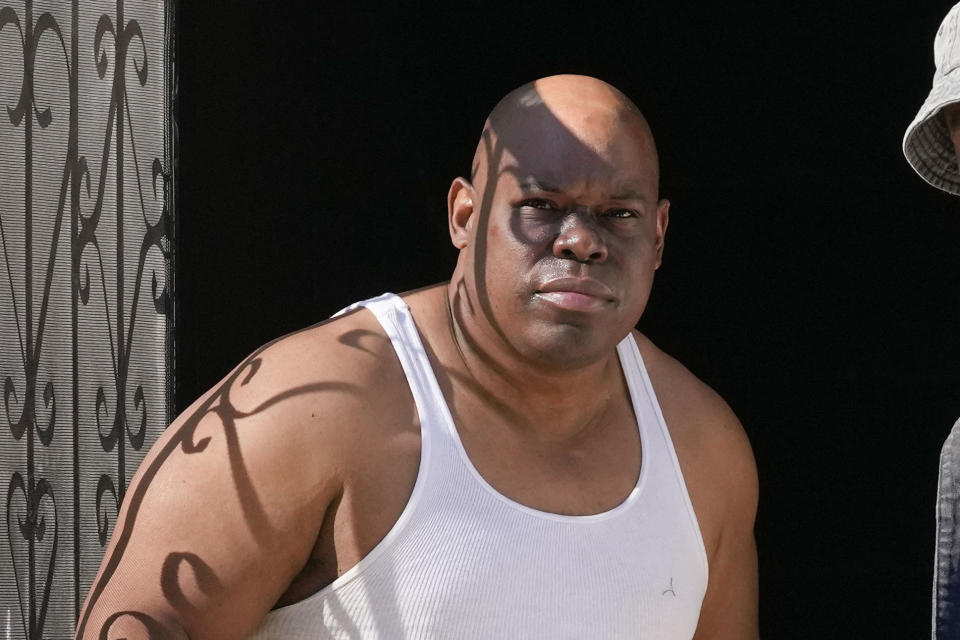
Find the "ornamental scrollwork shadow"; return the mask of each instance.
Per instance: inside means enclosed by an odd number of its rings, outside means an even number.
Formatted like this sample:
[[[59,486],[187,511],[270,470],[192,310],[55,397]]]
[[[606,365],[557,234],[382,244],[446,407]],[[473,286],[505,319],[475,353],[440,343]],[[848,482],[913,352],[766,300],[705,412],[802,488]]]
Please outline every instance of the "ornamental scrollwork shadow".
[[[8,375],[4,380],[4,408],[10,434],[15,441],[26,441],[25,472],[13,471],[8,483],[5,507],[6,529],[19,605],[20,622],[28,638],[39,638],[43,636],[52,591],[60,528],[56,496],[50,481],[37,470],[38,447],[48,447],[53,440],[56,423],[56,392],[52,379],[46,383],[38,398],[38,375],[48,316],[53,269],[64,220],[64,203],[70,168],[69,157],[65,163],[58,208],[54,213],[54,231],[45,273],[34,274],[33,220],[36,213],[33,207],[33,152],[34,125],[45,130],[55,117],[50,107],[40,108],[35,95],[34,74],[39,44],[49,32],[55,36],[63,53],[68,77],[73,75],[69,54],[59,24],[52,14],[46,12],[33,19],[32,3],[28,2],[22,18],[11,6],[0,8],[0,30],[16,29],[24,61],[17,104],[6,106],[7,118],[14,127],[24,127],[25,191],[23,218],[26,231],[23,268],[24,284],[22,304],[18,304],[9,256],[9,235],[0,211],[0,245],[2,245],[24,376],[24,386],[19,391],[13,377]],[[34,275],[41,275],[41,302],[39,310],[35,309]],[[41,423],[37,404],[41,400],[49,416],[45,425]],[[50,552],[45,557],[41,551],[48,541]],[[15,551],[25,543],[25,555]]]
[[[34,16],[34,1],[25,0],[21,6],[0,6],[0,35],[17,34],[23,59],[19,90],[5,107],[8,124],[22,132],[23,150],[0,150],[1,154],[22,152],[24,168],[22,210],[0,210],[0,245],[7,282],[0,282],[0,300],[9,297],[20,362],[8,351],[6,361],[22,370],[2,373],[3,417],[12,440],[22,443],[23,456],[9,475],[5,495],[6,533],[24,637],[32,639],[65,634],[47,629],[51,600],[72,592],[74,617],[80,610],[83,582],[79,543],[61,549],[65,521],[81,522],[81,513],[96,509],[96,536],[102,549],[109,535],[110,515],[118,512],[132,468],[128,454],[142,450],[147,441],[150,415],[165,424],[170,407],[149,406],[145,380],[134,380],[131,371],[138,311],[143,303],[172,323],[172,299],[167,275],[172,261],[172,215],[169,209],[171,177],[165,165],[169,143],[164,132],[164,157],[147,158],[142,170],[127,86],[147,87],[153,68],[165,69],[166,60],[150,65],[149,44],[138,21],[125,16],[128,2],[117,0],[112,14],[99,15],[90,53],[80,51],[80,1],[72,0],[65,22],[46,11]],[[99,386],[93,398],[79,397],[80,353],[79,311],[95,304],[106,321],[112,367],[111,381]],[[99,80],[109,84],[109,102],[96,177],[87,158],[80,154],[81,109],[80,69],[92,65]],[[34,181],[35,168],[45,157],[36,137],[54,122],[66,124],[67,145],[53,208],[37,206],[37,196],[55,189]],[[52,42],[66,72],[66,82],[57,89],[70,105],[65,109],[39,103],[36,90],[39,45]],[[52,378],[44,381],[41,357],[51,334],[70,335],[72,356],[72,394]],[[115,462],[115,470],[90,479],[80,475],[80,438],[89,439],[95,426],[101,449]],[[42,472],[55,440],[73,450],[73,494]],[[70,279],[70,326],[56,325],[49,321],[55,280],[63,271]],[[72,554],[74,584],[55,584],[55,563]],[[81,504],[79,482],[96,481],[96,504]],[[80,424],[78,406],[92,404],[96,425]],[[53,229],[49,246],[40,246],[33,231],[41,225]],[[116,229],[102,230],[104,217],[116,215]],[[63,245],[69,247],[69,266],[57,250]],[[108,203],[108,183],[117,186],[116,196]],[[14,248],[15,235],[22,231],[23,246]],[[132,193],[123,192],[128,181],[136,186]],[[130,274],[134,277],[132,291],[125,290]],[[79,531],[79,535],[92,538],[94,531]],[[61,394],[74,402],[59,402]],[[149,277],[149,293],[142,290]]]

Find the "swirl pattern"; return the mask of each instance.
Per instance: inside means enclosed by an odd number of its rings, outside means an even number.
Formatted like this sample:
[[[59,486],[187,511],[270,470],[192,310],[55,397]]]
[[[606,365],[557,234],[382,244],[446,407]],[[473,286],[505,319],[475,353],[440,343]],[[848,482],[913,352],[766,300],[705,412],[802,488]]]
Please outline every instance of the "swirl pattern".
[[[85,593],[91,585],[131,476],[143,454],[169,420],[172,310],[172,213],[169,207],[172,161],[169,31],[172,27],[172,2],[114,0],[110,11],[98,15],[77,0],[42,4],[26,0],[0,5],[0,101],[7,113],[0,123],[0,343],[0,375],[3,409],[0,413],[0,470],[5,528],[0,537],[0,603],[15,603],[19,617],[8,618],[8,638],[70,637]]]

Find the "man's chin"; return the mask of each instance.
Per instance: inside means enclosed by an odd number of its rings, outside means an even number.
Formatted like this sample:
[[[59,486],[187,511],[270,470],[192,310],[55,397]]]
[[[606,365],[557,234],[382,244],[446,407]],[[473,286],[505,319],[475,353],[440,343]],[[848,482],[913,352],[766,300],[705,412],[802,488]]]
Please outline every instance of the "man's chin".
[[[617,333],[608,323],[585,322],[581,318],[563,322],[549,321],[538,322],[522,345],[517,345],[523,355],[556,369],[571,370],[584,367],[607,358],[619,340],[611,340]]]

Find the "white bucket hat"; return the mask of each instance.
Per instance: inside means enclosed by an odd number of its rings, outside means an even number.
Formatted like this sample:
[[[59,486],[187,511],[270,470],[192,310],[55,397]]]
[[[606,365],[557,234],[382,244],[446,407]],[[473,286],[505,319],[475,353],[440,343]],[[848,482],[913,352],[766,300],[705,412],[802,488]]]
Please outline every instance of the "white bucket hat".
[[[960,4],[956,4],[949,12],[941,24],[934,41],[934,56],[936,67],[931,91],[916,117],[907,129],[903,141],[903,152],[910,164],[922,178],[932,185],[955,195],[960,195],[960,170],[951,138],[945,120],[939,113],[944,106],[960,101]]]

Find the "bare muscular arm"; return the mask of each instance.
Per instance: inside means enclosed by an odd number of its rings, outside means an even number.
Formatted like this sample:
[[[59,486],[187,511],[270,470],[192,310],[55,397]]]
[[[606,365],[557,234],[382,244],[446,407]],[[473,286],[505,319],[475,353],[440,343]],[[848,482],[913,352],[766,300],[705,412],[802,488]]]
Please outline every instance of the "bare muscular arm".
[[[710,516],[713,541],[712,550],[708,548],[710,576],[695,640],[728,639],[755,640],[758,636],[758,594],[757,555],[754,537],[754,525],[757,506],[758,488],[756,469],[751,449],[740,424],[728,409],[717,418],[720,422],[710,440],[713,461],[712,474],[716,482],[711,492],[701,492],[698,502],[702,505],[705,500],[714,500],[723,506],[722,511]]]
[[[343,434],[354,405],[360,404],[349,357],[328,351],[348,348],[326,338],[323,326],[288,337],[258,351],[179,417],[155,444],[131,482],[110,543],[78,623],[77,638],[242,638],[253,631],[303,566],[311,552],[327,506],[336,498],[342,485],[337,473],[345,455]]]

